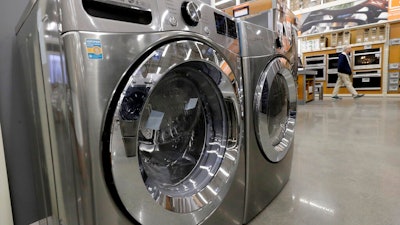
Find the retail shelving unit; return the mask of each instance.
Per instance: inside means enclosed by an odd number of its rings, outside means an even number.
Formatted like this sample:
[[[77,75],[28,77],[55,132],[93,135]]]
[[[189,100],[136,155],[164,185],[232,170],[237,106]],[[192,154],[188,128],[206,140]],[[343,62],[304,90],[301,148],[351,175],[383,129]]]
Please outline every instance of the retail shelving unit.
[[[388,50],[387,45],[388,27],[387,23],[376,23],[354,27],[334,30],[322,33],[303,35],[299,37],[301,43],[300,51],[303,57],[303,62],[306,62],[306,68],[310,68],[310,65],[307,65],[307,59],[317,56],[325,56],[325,60],[324,65],[320,65],[319,68],[323,68],[323,76],[317,80],[323,84],[323,94],[331,94],[334,86],[331,82],[330,75],[334,75],[338,73],[329,74],[330,58],[327,56],[342,52],[344,46],[350,45],[353,50],[351,59],[354,66],[353,82],[355,87],[360,93],[376,95],[381,95],[385,93],[387,88],[386,84],[387,76],[387,58]],[[359,54],[366,54],[370,51],[374,51],[373,55],[378,61],[374,65],[361,62],[362,58],[357,58]],[[339,93],[348,93],[345,87],[340,89]]]
[[[397,22],[389,24],[390,26],[389,44],[388,75],[388,94],[400,94],[400,59],[400,23],[398,20]]]
[[[303,69],[304,70],[299,69],[298,74],[297,81],[298,89],[297,87],[298,93],[298,101],[297,99],[298,104],[304,104],[308,102],[313,101],[315,98],[315,76],[317,72],[313,70],[309,70]]]

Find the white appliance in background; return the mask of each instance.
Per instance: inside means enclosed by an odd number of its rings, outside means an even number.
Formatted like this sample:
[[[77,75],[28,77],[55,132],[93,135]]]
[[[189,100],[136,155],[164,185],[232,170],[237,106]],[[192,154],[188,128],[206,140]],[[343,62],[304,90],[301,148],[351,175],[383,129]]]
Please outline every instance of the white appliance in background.
[[[322,55],[305,56],[305,65],[306,67],[310,67],[325,66],[326,64],[326,55],[324,54],[320,54]]]
[[[353,76],[353,85],[356,90],[381,90],[381,73],[380,69],[376,69],[378,70],[359,70],[354,71]]]
[[[326,58],[327,58],[325,54],[320,54],[322,55],[305,56],[305,69],[317,71],[317,75],[315,76],[315,80],[320,81],[324,81],[326,78]]]
[[[7,171],[5,158],[3,141],[2,137],[1,124],[0,125],[0,214],[1,222],[2,224],[11,225],[13,224],[13,220],[12,213],[10,195],[8,181]]]
[[[353,67],[354,70],[371,69],[376,69],[381,68],[382,58],[381,60],[382,56],[381,54],[382,52],[381,48],[364,48],[366,49],[359,50],[355,50],[353,55],[353,59],[352,61],[354,66]]]
[[[327,60],[327,69],[328,67],[327,74],[327,87],[334,87],[336,83],[338,77],[337,72],[338,74],[338,59],[340,52],[335,53],[329,54],[328,53]]]
[[[315,80],[318,81],[324,81],[326,78],[326,71],[325,66],[314,66],[316,67],[310,66],[306,66],[305,69],[309,70],[313,70],[317,72],[317,74],[315,76]]]

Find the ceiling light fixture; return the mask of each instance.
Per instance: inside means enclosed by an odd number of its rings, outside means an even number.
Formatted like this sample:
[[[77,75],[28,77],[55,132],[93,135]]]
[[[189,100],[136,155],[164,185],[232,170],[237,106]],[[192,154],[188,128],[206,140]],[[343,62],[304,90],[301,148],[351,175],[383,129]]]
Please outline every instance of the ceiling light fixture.
[[[233,0],[222,0],[218,2],[215,2],[215,6],[221,5],[232,1]]]

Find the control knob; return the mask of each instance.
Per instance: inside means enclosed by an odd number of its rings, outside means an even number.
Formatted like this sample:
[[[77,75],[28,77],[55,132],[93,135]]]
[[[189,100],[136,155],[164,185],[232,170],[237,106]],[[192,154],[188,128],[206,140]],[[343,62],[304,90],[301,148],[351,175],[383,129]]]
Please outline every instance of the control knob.
[[[181,10],[182,16],[184,20],[188,25],[192,26],[196,26],[199,22],[201,18],[201,12],[199,6],[195,3],[191,1],[184,1],[181,6]]]

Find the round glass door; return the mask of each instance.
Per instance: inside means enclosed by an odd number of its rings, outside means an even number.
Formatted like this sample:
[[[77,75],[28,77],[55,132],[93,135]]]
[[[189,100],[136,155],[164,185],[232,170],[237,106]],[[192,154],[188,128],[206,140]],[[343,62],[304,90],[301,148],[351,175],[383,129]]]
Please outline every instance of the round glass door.
[[[283,57],[279,57],[272,60],[268,65],[259,79],[254,98],[254,122],[258,143],[266,157],[273,162],[278,162],[283,159],[290,148],[294,138],[294,129],[296,116],[297,98],[297,94],[294,80],[289,66],[289,62]]]
[[[209,216],[221,202],[228,190],[237,166],[239,154],[241,124],[239,119],[240,113],[238,84],[230,68],[224,59],[216,50],[201,42],[182,40],[164,45],[151,53],[142,64],[128,72],[117,91],[111,103],[108,118],[105,124],[105,132],[109,131],[109,135],[104,135],[103,159],[105,174],[109,175],[107,183],[117,202],[133,219],[141,223],[152,224],[155,216],[160,222],[164,216],[168,221],[168,212],[178,213],[173,216],[180,216],[179,221],[188,221],[184,224],[195,224]]]
[[[227,125],[225,108],[223,104],[223,98],[216,85],[211,78],[192,68],[191,63],[183,65],[172,70],[165,75],[154,88],[143,108],[139,123],[138,142],[138,157],[144,182],[148,190],[155,200],[162,204],[166,196],[173,197],[191,196],[197,193],[199,188],[204,188],[214,176],[220,166],[227,138]],[[187,212],[185,208],[166,207],[170,210]],[[221,142],[215,146],[214,142]]]

